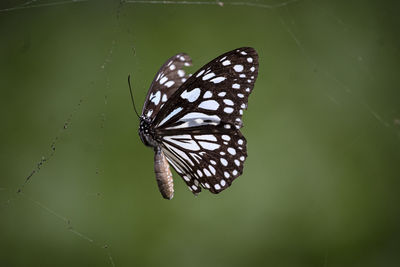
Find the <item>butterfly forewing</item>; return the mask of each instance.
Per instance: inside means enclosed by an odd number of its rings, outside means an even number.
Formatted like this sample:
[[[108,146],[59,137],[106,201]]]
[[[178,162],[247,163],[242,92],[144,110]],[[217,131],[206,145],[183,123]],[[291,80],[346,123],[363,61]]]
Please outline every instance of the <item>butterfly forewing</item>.
[[[144,116],[151,121],[155,118],[158,113],[160,109],[168,100],[171,96],[189,77],[184,71],[183,67],[191,66],[192,62],[190,57],[187,54],[181,53],[174,56],[167,60],[157,73],[152,83],[148,92],[142,112],[142,116]]]
[[[172,130],[176,129],[180,131],[184,129],[202,126],[217,128],[223,131],[224,126],[227,130],[241,127],[243,110],[247,108],[248,97],[252,90],[258,74],[258,56],[256,52],[253,48],[245,47],[230,51],[216,58],[204,66],[192,76],[171,96],[172,100],[167,102],[159,112],[156,117],[154,123],[160,132],[163,130]]]
[[[228,187],[234,179],[242,174],[244,162],[247,156],[246,147],[246,141],[239,130],[242,126],[242,120],[243,110],[247,108],[248,97],[252,90],[258,74],[258,55],[253,48],[245,47],[230,51],[218,57],[207,64],[198,71],[170,95],[169,100],[162,107],[149,104],[147,110],[151,109],[159,111],[151,115],[155,117],[153,122],[157,136],[161,139],[161,146],[169,162],[182,177],[193,193],[197,193],[201,191],[200,185],[214,193],[218,193]],[[157,99],[150,97],[163,89],[153,89],[148,98],[154,105]],[[157,74],[154,84],[161,75]]]

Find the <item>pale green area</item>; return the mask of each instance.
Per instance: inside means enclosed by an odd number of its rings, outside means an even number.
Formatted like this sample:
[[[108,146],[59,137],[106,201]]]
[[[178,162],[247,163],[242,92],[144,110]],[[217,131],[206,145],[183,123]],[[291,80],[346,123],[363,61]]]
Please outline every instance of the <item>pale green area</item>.
[[[396,1],[325,1],[300,0],[280,8],[264,8],[224,5],[159,5],[125,4],[120,7],[117,1],[92,1],[0,12],[0,111],[2,115],[1,131],[0,228],[0,266],[112,266],[109,254],[116,266],[363,266],[400,266],[399,194],[400,176],[399,7]],[[203,192],[195,198],[175,172],[175,197],[171,202],[161,199],[153,173],[153,152],[142,144],[137,134],[138,122],[132,110],[126,76],[131,73],[137,104],[140,109],[153,76],[166,59],[178,52],[187,52],[194,60],[192,72],[219,54],[241,46],[252,46],[258,50],[260,58],[259,77],[245,113],[243,132],[248,140],[248,157],[243,175],[229,189],[218,195]],[[48,157],[51,152],[50,144],[57,135],[55,155],[33,176],[20,194],[15,193],[43,156]],[[1,1],[0,9],[16,6],[24,1]],[[65,131],[62,126],[72,114],[72,120]],[[31,4],[50,3],[54,1],[37,1]],[[264,1],[275,4],[283,1]]]

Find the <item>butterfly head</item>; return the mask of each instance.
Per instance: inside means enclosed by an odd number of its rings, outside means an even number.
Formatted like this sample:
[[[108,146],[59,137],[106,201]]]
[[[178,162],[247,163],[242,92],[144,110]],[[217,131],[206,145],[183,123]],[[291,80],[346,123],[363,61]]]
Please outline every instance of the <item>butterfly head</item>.
[[[140,117],[139,135],[143,143],[147,146],[153,147],[157,147],[158,145],[156,141],[155,140],[154,130],[151,126],[151,121],[147,118],[143,116]]]

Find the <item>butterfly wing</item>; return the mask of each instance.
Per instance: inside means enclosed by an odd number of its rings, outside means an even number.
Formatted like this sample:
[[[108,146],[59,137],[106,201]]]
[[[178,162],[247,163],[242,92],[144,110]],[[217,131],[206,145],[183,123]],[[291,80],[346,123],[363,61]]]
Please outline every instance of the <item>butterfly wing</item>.
[[[165,62],[159,70],[154,78],[146,97],[145,104],[142,110],[142,116],[146,117],[152,121],[156,116],[160,109],[167,101],[170,97],[189,77],[185,72],[183,68],[185,66],[191,66],[192,62],[190,57],[187,54],[181,53],[172,57]]]
[[[231,185],[233,180],[242,174],[243,170],[243,164],[247,156],[246,147],[246,141],[241,132],[237,130],[228,134],[191,134],[167,136],[163,137],[162,148],[169,162],[185,181],[191,191],[196,194],[201,191],[200,183],[203,188],[210,190],[213,193],[218,193]]]
[[[247,108],[248,97],[252,90],[258,74],[258,56],[256,51],[249,47],[243,47],[226,53],[209,62],[192,76],[171,96],[169,101],[160,109],[153,122],[157,136],[161,137],[161,146],[169,162],[183,178],[192,192],[198,193],[202,190],[199,184],[213,193],[218,193],[230,186],[233,180],[243,173],[243,164],[247,156],[245,139],[239,130],[242,126],[242,120],[243,110]]]

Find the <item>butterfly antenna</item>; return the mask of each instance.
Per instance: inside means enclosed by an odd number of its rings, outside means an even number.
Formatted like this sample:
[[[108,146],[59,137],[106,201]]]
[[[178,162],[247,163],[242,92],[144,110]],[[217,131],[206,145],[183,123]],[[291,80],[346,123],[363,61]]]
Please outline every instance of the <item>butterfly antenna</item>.
[[[128,75],[128,83],[130,91],[131,98],[134,110],[138,118],[140,118],[140,117],[135,106],[134,99],[131,86],[130,79],[130,75]]]

